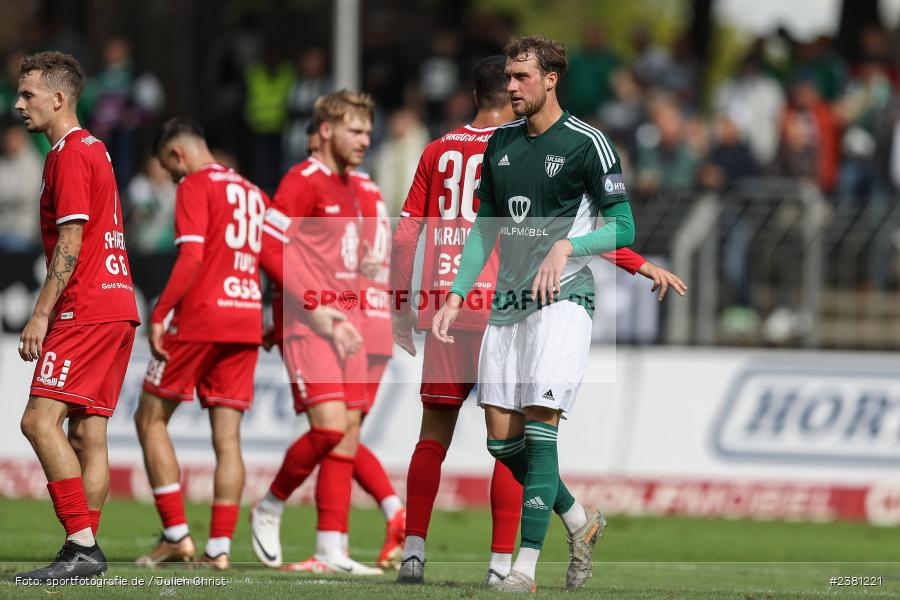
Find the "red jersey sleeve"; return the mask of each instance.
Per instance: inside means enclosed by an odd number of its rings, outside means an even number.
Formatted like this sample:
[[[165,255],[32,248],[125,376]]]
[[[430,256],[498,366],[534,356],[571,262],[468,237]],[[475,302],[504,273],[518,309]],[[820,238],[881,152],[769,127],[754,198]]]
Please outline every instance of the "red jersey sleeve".
[[[414,178],[401,211],[401,216],[394,234],[391,255],[390,285],[392,289],[410,291],[417,243],[422,227],[424,226],[429,194],[429,186],[432,163],[433,146],[429,145],[420,158]],[[402,308],[398,305],[393,308]]]
[[[614,264],[618,267],[634,275],[646,261],[644,257],[629,248],[625,247],[612,251],[601,254],[602,258]]]
[[[429,185],[432,163],[432,146],[429,145],[420,158],[413,181],[403,205],[401,212],[401,217],[424,217],[427,213],[427,209]]]
[[[74,148],[68,149],[63,148],[57,157],[52,190],[56,224],[59,225],[72,220],[90,220],[91,214],[90,206],[91,194],[91,167],[88,156],[78,151]]]
[[[177,188],[175,214],[175,244],[179,245],[186,242],[204,243],[206,239],[209,218],[208,201],[208,195],[204,186],[199,178],[191,176],[182,181]]]

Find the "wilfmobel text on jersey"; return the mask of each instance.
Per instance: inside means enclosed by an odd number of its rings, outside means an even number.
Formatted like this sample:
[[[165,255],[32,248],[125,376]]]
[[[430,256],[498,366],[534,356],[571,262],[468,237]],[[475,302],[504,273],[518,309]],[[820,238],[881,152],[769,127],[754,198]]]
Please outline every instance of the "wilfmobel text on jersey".
[[[500,230],[501,235],[512,236],[541,237],[549,236],[545,228],[523,227],[509,226],[502,226]]]

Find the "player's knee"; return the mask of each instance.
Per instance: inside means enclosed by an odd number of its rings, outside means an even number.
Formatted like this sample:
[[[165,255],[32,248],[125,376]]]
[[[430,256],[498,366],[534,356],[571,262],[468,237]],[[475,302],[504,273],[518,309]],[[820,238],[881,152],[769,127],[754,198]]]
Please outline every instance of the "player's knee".
[[[36,410],[26,410],[22,417],[20,424],[20,428],[24,436],[32,442],[40,439],[48,435],[56,423],[47,416]]]

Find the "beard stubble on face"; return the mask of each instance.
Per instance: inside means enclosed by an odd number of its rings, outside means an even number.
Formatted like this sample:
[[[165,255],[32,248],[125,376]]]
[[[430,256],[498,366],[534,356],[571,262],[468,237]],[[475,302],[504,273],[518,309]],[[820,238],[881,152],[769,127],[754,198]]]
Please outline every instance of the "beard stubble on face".
[[[513,111],[516,116],[522,118],[528,118],[539,112],[544,106],[546,104],[547,94],[545,90],[541,87],[541,92],[537,97],[530,99],[522,98],[522,103],[521,107],[517,109],[513,106]]]

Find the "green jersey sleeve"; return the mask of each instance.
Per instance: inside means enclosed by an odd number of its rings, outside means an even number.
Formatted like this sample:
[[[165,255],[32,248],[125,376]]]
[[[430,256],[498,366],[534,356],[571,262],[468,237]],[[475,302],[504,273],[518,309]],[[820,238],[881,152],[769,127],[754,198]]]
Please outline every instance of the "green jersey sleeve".
[[[601,208],[601,212],[605,221],[603,225],[587,234],[573,238],[568,238],[573,248],[572,257],[597,255],[606,252],[612,251],[632,244],[634,240],[635,230],[629,202],[617,202]]]
[[[597,201],[599,206],[603,207],[622,202],[628,202],[628,197],[622,173],[620,159],[615,149],[601,133],[593,139],[593,144],[586,149],[583,168],[584,185],[589,194]]]
[[[451,288],[450,293],[456,294],[465,299],[487,262],[493,250],[499,230],[499,215],[493,203],[482,200],[479,206],[478,213],[464,244],[457,275]]]

